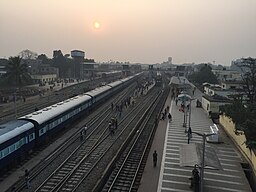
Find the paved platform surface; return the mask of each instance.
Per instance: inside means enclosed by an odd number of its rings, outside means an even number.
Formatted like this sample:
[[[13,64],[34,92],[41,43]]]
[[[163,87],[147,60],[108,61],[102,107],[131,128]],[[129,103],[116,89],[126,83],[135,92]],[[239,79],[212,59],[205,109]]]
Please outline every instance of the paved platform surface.
[[[170,123],[166,120],[159,123],[155,136],[145,168],[139,189],[139,192],[185,192],[191,192],[189,179],[192,174],[192,167],[180,167],[180,146],[187,143],[187,136],[185,133],[185,129],[183,126],[184,113],[179,111],[180,103],[176,106],[175,102],[170,100],[169,96],[165,104],[171,106],[170,109],[173,119]],[[235,147],[232,142],[220,127],[221,143],[206,143],[206,148],[210,146],[214,148],[223,170],[219,170],[205,169],[204,174],[204,192],[250,192],[252,191],[247,180],[240,163],[245,163],[245,160]],[[201,108],[196,108],[196,102],[192,101],[191,125],[192,131],[210,133],[210,126],[214,124],[208,117],[205,111]],[[158,160],[157,167],[153,167],[153,162],[152,155],[155,149],[158,153]],[[190,143],[202,143],[202,138],[194,134]],[[199,97],[203,94],[198,90],[196,90],[194,97]]]

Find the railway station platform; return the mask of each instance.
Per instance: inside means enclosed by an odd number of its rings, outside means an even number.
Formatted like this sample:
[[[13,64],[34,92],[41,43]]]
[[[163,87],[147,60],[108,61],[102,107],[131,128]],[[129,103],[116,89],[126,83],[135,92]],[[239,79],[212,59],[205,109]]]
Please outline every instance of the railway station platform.
[[[167,117],[165,120],[160,120],[153,141],[138,191],[143,192],[147,191],[150,192],[191,192],[190,185],[191,180],[188,180],[192,175],[193,166],[185,167],[181,166],[181,156],[180,147],[188,143],[187,135],[183,126],[184,117],[184,113],[179,111],[180,105],[179,101],[177,107],[175,101],[171,99],[169,94],[165,107],[169,105],[172,116],[172,120],[169,124]],[[223,130],[219,127],[221,142],[215,143],[206,143],[206,150],[211,147],[215,150],[218,159],[221,165],[222,170],[207,168],[204,169],[204,192],[252,192],[241,165],[241,163],[245,163],[245,160],[228,137]],[[193,99],[191,106],[191,127],[193,132],[210,133],[210,127],[213,123],[206,112],[201,108],[196,108],[196,101]],[[193,135],[190,144],[202,144],[203,138],[194,134]],[[155,149],[158,154],[157,166],[153,168],[153,153]],[[197,89],[193,97],[199,99],[201,98],[202,93]]]

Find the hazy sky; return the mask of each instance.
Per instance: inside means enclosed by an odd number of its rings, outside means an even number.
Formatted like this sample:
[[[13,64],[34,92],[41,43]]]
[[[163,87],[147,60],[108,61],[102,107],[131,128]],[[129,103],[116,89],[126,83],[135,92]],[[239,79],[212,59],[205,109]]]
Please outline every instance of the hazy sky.
[[[0,57],[16,56],[22,50],[29,49],[39,54],[44,53],[51,58],[53,49],[61,49],[64,55],[74,49],[85,50],[87,58],[93,58],[97,61],[125,61],[145,63],[161,63],[171,56],[174,63],[196,62],[195,63],[216,61],[216,64],[230,65],[231,60],[243,57],[256,57],[256,0],[0,0]],[[100,28],[94,28],[94,21],[99,21]]]

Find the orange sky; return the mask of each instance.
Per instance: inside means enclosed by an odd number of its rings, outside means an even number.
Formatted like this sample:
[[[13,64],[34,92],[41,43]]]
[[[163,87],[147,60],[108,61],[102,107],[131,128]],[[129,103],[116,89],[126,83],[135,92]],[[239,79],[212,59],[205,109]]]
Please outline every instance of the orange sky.
[[[16,55],[22,50],[29,49],[38,53],[45,53],[48,57],[52,57],[52,50],[61,49],[64,54],[69,53],[73,49],[84,50],[88,58],[93,58],[97,61],[125,61],[145,63],[161,63],[171,56],[174,63],[196,62],[195,63],[216,61],[217,64],[230,65],[231,60],[246,56],[256,57],[256,0],[250,0],[129,0],[0,0],[0,57],[7,57]],[[98,30],[93,27],[95,21],[99,22],[101,26]]]

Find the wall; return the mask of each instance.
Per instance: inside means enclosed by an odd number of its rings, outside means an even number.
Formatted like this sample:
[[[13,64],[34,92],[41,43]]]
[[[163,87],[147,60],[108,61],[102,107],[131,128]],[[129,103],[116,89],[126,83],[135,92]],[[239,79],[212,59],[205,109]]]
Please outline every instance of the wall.
[[[206,98],[202,97],[202,108],[208,113],[210,111],[212,111],[212,113],[219,113],[219,106],[227,104],[228,103],[213,102],[208,101]],[[207,109],[207,105],[209,105],[208,111]]]
[[[256,174],[256,157],[254,152],[248,149],[244,143],[246,140],[245,135],[236,135],[234,131],[235,131],[235,125],[231,119],[224,115],[220,115],[220,124],[222,125],[226,132],[236,145],[240,151],[243,155],[248,161],[250,163],[254,173],[255,176]]]

